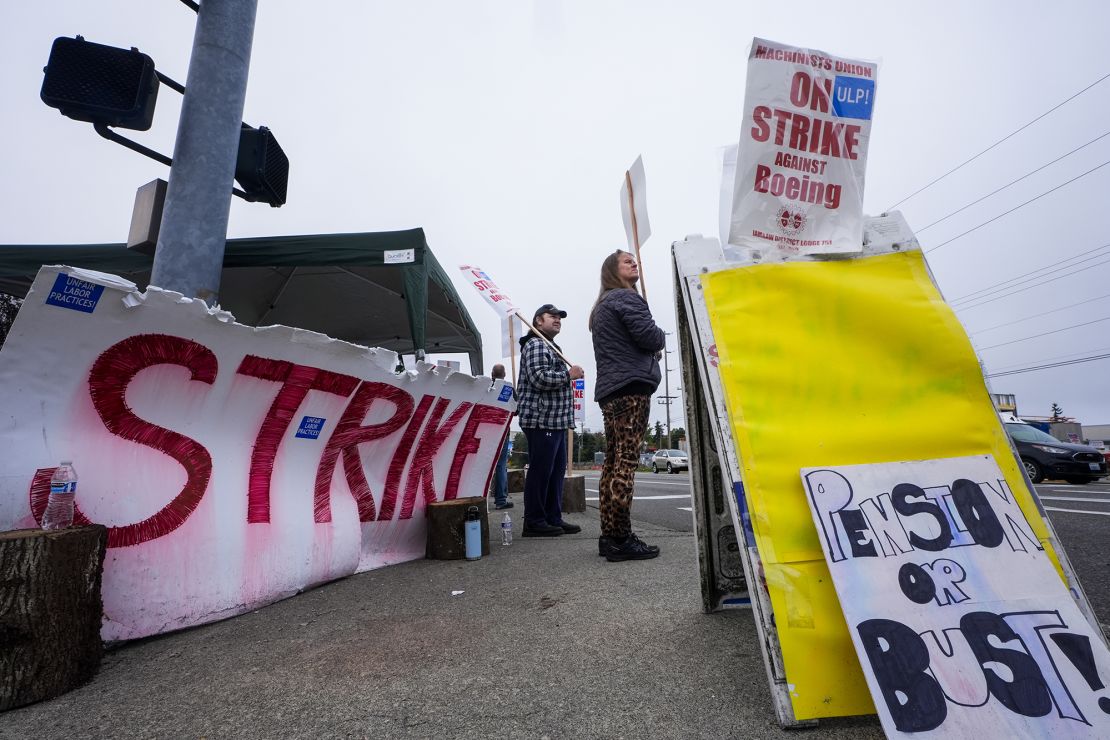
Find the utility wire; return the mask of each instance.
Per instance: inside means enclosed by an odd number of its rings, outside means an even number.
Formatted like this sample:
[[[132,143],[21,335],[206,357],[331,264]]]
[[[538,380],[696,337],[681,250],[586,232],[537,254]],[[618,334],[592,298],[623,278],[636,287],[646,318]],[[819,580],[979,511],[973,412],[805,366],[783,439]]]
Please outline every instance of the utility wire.
[[[1069,361],[1022,368],[1015,370],[989,374],[985,377],[992,378],[1018,374],[1051,368],[1066,366],[1110,358],[1110,354],[1101,354]]]
[[[1019,293],[1035,288],[1041,287],[1046,284],[1075,274],[1089,270],[1100,265],[1110,263],[1110,259],[1090,265],[1081,269],[1066,273],[1044,281],[1040,282],[991,298],[981,297],[986,299],[978,303],[966,304],[955,308],[955,310],[962,311],[979,307],[998,300],[1010,297]]]
[[[1106,294],[1075,303],[1062,307],[1001,324],[978,330],[974,332],[969,332],[971,336],[977,335],[1022,322],[1079,306],[1085,304],[1110,297],[1110,294]]]
[[[1041,281],[1050,275],[1073,268],[1088,262],[1107,256],[1105,253],[1096,255],[1052,269],[1043,268],[1040,273],[992,290],[982,292],[978,295],[961,300],[952,301],[955,304],[962,304],[975,303],[987,297],[1028,283]]]
[[[1072,100],[1110,77],[1110,72],[1073,95],[1049,109],[1035,118],[955,167],[899,201],[885,210],[888,212],[947,177],[1005,141],[1022,131]]]
[[[917,230],[918,234],[932,227],[998,193],[1008,188],[1026,178],[1054,164],[1105,137],[1110,135],[1110,130],[1092,140],[1045,164],[1027,173],[968,204]]]
[[[1084,256],[1110,248],[1110,243],[1100,246],[1060,260],[1000,282],[972,292],[951,300],[950,303],[958,303],[985,297],[979,294],[993,293],[995,288],[1006,286],[1011,283],[1018,283],[1023,278],[1049,269]]]
[[[976,226],[929,249],[925,250],[926,253],[932,252],[983,227],[1055,191],[1060,189],[1073,182],[1094,172],[1110,163],[1110,159],[1085,172],[1006,211]]]
[[[1091,325],[1105,321],[1110,320],[1110,316],[1058,329],[1017,339],[986,347],[979,348],[980,352],[1009,345],[1066,331]]]
[[[1094,349],[1086,349],[1082,351],[1038,359],[1039,362],[1049,362],[1057,360],[1063,360],[1081,356],[1087,352],[1106,352],[1110,351],[1110,347],[1103,347]],[[995,372],[1004,372],[1010,369],[1021,368],[1028,360],[1023,362],[1013,363],[998,368]]]

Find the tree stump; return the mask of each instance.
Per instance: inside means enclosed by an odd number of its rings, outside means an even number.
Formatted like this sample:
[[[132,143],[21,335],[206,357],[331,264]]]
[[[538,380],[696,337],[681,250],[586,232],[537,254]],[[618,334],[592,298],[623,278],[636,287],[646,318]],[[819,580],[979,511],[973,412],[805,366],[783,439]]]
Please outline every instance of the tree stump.
[[[580,513],[585,512],[586,508],[585,495],[585,475],[567,475],[564,480],[562,503],[562,511],[565,513]]]
[[[489,526],[486,499],[482,497],[470,497],[430,503],[426,508],[427,522],[427,535],[426,558],[448,560],[465,558],[465,520],[467,511],[470,506],[476,506],[479,511],[481,528],[482,556],[488,556],[490,552],[489,541]]]
[[[108,530],[102,524],[51,531],[28,529],[0,533],[0,699],[0,711],[58,696],[90,680],[99,668],[104,649],[100,635],[102,619],[101,580]]]

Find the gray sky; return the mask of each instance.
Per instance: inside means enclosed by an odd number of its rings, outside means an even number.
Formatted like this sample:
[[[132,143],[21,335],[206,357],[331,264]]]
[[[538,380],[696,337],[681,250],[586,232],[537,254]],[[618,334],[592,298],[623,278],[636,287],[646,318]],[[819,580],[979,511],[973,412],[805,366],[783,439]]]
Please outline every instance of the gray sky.
[[[478,263],[524,308],[551,301],[570,311],[560,343],[585,368],[592,398],[593,353],[585,323],[603,256],[624,243],[617,193],[625,168],[643,154],[653,235],[642,253],[649,294],[658,322],[670,332],[674,327],[669,244],[692,232],[716,236],[720,148],[739,139],[748,47],[753,36],[881,63],[863,210],[879,213],[1110,72],[1105,53],[1110,7],[1100,2],[791,3],[592,1],[385,2],[260,0],[244,120],[271,128],[292,162],[287,206],[277,209],[233,199],[229,237],[424,228],[433,250],[451,273],[459,262]],[[1110,130],[1109,78],[900,206],[923,246],[940,287],[970,331],[989,373],[1110,352],[1110,320],[988,349],[992,346],[1110,316],[1110,246],[1109,164],[945,246],[937,245],[1110,160],[1110,135],[929,229],[923,227]],[[0,27],[0,87],[4,92],[0,243],[112,242],[126,239],[135,189],[167,169],[96,136],[90,125],[67,120],[37,98],[52,38],[80,34],[94,42],[141,49],[167,76],[185,81],[195,15],[177,0],[67,1],[11,4]],[[1109,359],[995,379],[993,390],[1016,394],[1021,413],[1046,416],[1053,401],[1084,423],[1110,423]],[[171,155],[181,98],[162,86],[153,129],[134,138]],[[955,300],[1049,265],[1061,271],[1013,287],[1031,289],[978,306]],[[457,287],[485,338],[487,359],[497,352],[498,319],[461,280]],[[590,404],[586,426],[600,429],[600,411]],[[1067,258],[1086,252],[1092,260],[1072,267]],[[674,405],[671,421],[681,424],[681,405]],[[990,328],[1047,311],[1046,316]]]

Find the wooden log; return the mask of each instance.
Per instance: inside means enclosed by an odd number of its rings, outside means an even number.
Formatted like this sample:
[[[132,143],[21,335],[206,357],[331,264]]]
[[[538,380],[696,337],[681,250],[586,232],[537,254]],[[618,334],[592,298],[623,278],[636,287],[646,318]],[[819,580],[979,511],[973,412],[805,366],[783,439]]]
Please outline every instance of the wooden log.
[[[0,711],[51,698],[73,689],[91,679],[99,667],[104,652],[100,634],[102,619],[101,580],[108,530],[102,524],[51,531],[28,529],[0,533],[0,699]]]
[[[562,511],[565,513],[581,513],[586,511],[585,490],[585,475],[569,475],[564,478],[564,483],[562,501]]]
[[[472,506],[478,507],[481,529],[482,555],[486,556],[490,554],[489,539],[489,525],[486,500],[482,497],[470,497],[430,503],[427,507],[427,535],[426,558],[448,560],[465,558],[465,532],[464,527],[467,510]]]

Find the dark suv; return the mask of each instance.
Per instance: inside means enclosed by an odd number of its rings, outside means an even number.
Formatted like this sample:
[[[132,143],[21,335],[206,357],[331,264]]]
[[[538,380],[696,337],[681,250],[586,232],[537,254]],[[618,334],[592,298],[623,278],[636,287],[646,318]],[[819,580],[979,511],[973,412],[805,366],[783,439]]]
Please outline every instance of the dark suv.
[[[1034,483],[1039,483],[1046,478],[1064,480],[1072,484],[1085,484],[1104,477],[1108,474],[1107,462],[1099,451],[1089,446],[1062,442],[1029,424],[1008,422],[1004,425],[1018,452],[1030,480]]]

